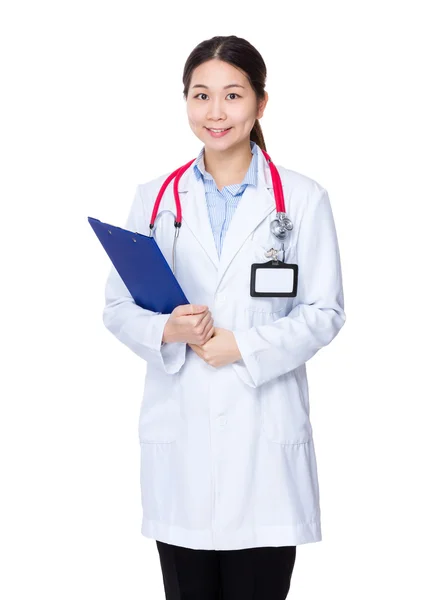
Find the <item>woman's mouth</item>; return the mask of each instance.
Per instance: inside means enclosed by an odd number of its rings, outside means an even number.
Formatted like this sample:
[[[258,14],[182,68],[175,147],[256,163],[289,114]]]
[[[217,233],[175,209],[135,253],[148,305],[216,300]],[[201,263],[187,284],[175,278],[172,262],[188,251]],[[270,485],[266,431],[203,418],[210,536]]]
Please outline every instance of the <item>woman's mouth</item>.
[[[216,138],[223,137],[231,128],[232,127],[225,129],[218,129],[214,128],[210,129],[211,128],[206,128],[208,132],[209,132],[211,136]]]

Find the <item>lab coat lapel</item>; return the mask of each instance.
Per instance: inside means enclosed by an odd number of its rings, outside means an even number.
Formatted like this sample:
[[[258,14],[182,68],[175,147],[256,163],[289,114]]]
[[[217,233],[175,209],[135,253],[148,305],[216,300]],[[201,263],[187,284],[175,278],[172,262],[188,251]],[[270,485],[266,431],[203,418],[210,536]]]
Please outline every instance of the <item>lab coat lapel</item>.
[[[223,277],[234,258],[246,240],[263,220],[276,208],[271,178],[271,174],[267,163],[260,149],[258,147],[258,180],[257,187],[250,185],[246,188],[242,196],[239,200],[237,207],[231,221],[224,240],[219,265],[217,280],[217,289],[220,285]]]
[[[192,164],[181,178],[179,189],[182,212],[182,227],[186,226],[190,229],[197,240],[212,262],[216,269],[218,269],[219,263],[219,259],[209,217],[203,180],[197,180]]]

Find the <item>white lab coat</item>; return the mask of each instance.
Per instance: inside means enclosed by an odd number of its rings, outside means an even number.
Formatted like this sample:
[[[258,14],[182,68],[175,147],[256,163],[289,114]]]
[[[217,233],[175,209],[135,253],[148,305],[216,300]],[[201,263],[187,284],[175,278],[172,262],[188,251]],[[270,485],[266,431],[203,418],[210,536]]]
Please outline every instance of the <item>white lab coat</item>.
[[[197,180],[191,167],[185,172],[178,185],[183,219],[176,247],[176,276],[190,303],[208,305],[216,326],[233,331],[243,359],[218,369],[206,364],[186,343],[167,343],[161,346],[162,334],[169,315],[152,312],[137,306],[113,266],[106,284],[103,320],[110,332],[147,363],[143,398],[139,421],[142,519],[141,532],[146,537],[189,548],[226,550],[265,546],[297,545],[321,540],[319,489],[312,427],[310,422],[306,362],[335,337],[345,322],[341,266],[335,226],[327,191],[311,178],[277,165],[283,185],[286,211],[295,226],[286,247],[285,261],[298,264],[298,288],[296,298],[250,297],[250,264],[268,261],[263,252],[282,243],[270,233],[270,224],[276,213],[270,170],[258,146],[258,186],[245,189],[227,232],[219,259],[209,221],[203,182]],[[168,173],[138,187],[125,228],[147,235],[154,201]],[[156,221],[155,238],[171,267],[174,233],[174,216],[165,211]],[[175,212],[172,181],[162,199],[160,210]]]

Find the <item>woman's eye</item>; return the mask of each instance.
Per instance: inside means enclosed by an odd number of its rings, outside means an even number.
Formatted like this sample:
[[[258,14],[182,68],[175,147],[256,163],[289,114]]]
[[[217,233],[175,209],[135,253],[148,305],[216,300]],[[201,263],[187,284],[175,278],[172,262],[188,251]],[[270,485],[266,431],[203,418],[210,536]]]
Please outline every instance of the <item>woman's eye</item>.
[[[241,97],[238,94],[234,93],[229,93],[228,96],[233,95],[231,96]],[[207,94],[203,93],[201,93],[194,97],[197,98],[200,96],[207,96]]]

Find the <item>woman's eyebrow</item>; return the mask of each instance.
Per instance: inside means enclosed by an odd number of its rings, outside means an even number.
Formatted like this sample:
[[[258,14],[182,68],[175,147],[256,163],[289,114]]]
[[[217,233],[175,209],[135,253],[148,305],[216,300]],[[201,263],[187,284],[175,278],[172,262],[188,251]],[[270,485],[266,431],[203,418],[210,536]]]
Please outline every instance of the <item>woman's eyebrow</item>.
[[[244,89],[244,86],[236,83],[233,83],[223,87],[225,88],[222,89],[226,89],[234,87],[240,87]],[[192,86],[192,90],[194,88],[200,88],[209,89],[208,86],[201,84],[196,84]]]

